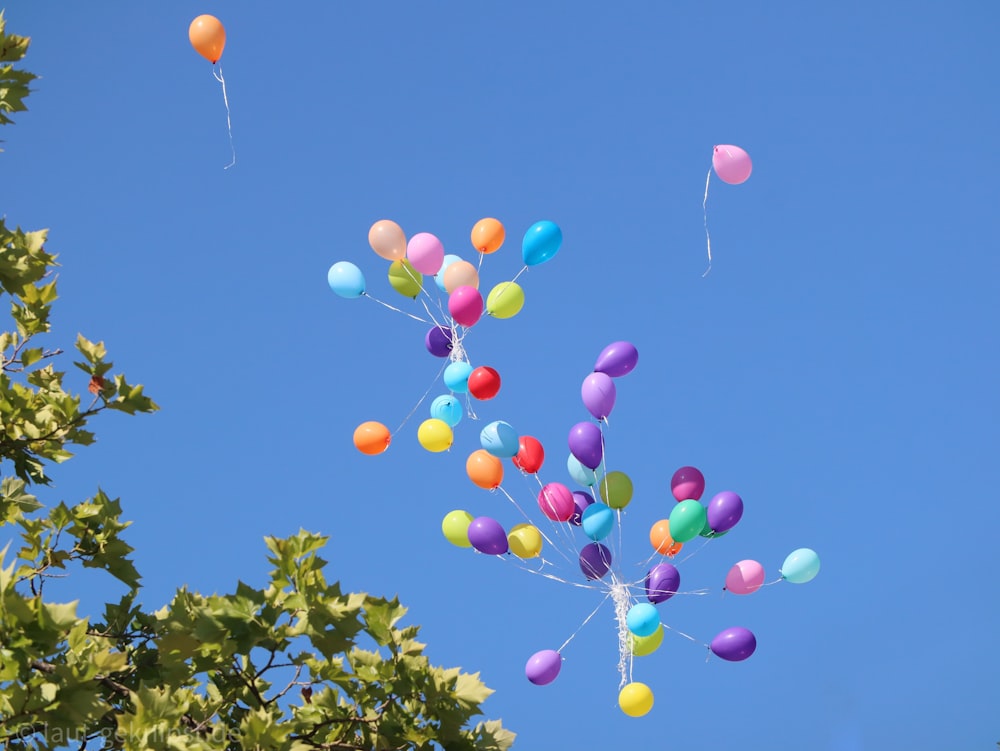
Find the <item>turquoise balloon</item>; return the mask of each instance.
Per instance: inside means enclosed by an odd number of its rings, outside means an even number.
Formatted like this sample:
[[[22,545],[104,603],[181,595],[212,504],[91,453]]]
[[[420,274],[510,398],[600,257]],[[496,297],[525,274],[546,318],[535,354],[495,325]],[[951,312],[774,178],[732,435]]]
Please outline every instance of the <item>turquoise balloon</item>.
[[[567,461],[567,469],[572,479],[583,487],[592,487],[597,484],[599,478],[604,472],[604,462],[596,469],[591,469],[585,466],[570,452]]]
[[[501,458],[512,458],[520,451],[519,441],[520,437],[513,427],[502,421],[494,421],[485,426],[481,431],[480,440],[482,448],[494,456]]]
[[[468,393],[468,380],[473,368],[468,362],[460,361],[456,361],[450,363],[445,369],[443,375],[443,379],[447,387],[452,391],[458,393]]]
[[[626,615],[626,624],[630,632],[639,637],[651,636],[661,624],[659,613],[655,606],[650,603],[638,603],[630,608]]]
[[[452,254],[445,254],[442,264],[439,270],[434,276],[435,283],[442,292],[447,292],[444,282],[444,274],[447,267],[452,263],[459,260],[463,260],[459,256]]]
[[[671,537],[677,542],[684,543],[698,536],[706,525],[707,513],[705,508],[698,500],[688,499],[676,504],[669,517],[669,528]]]
[[[812,580],[818,573],[820,569],[820,560],[815,551],[807,548],[801,548],[794,551],[787,556],[780,570],[783,579],[793,583],[805,583]]]
[[[594,541],[599,541],[607,537],[613,528],[614,518],[614,511],[603,503],[595,503],[590,505],[584,510],[581,520],[581,526],[585,534]]]
[[[551,259],[559,250],[563,240],[561,230],[555,223],[546,220],[537,222],[528,229],[524,236],[522,243],[522,257],[525,265],[532,266],[540,264]]]
[[[455,427],[461,420],[463,416],[463,409],[460,401],[454,396],[450,394],[437,396],[433,401],[430,408],[430,414],[432,418],[440,419],[451,427]]]
[[[362,296],[366,288],[366,282],[363,274],[359,268],[351,262],[341,261],[332,265],[328,272],[328,284],[335,293],[342,297],[350,299]]]

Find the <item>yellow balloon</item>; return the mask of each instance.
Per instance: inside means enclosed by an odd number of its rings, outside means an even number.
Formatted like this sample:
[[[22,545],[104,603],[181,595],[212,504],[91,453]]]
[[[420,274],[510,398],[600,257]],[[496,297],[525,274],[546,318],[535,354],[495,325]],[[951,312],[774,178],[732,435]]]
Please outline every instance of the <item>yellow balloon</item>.
[[[655,632],[647,636],[638,636],[630,633],[632,641],[632,653],[636,656],[645,656],[653,653],[661,646],[664,635],[663,623],[659,623]]]
[[[648,713],[652,708],[654,699],[652,692],[648,686],[640,682],[632,682],[622,688],[619,695],[619,704],[623,712],[630,717],[640,717]]]
[[[486,310],[489,315],[501,319],[508,319],[517,314],[523,307],[525,298],[523,289],[515,282],[502,282],[493,287],[487,298],[486,305]]]
[[[468,529],[473,519],[472,515],[466,511],[462,510],[454,510],[445,515],[442,522],[442,531],[446,539],[454,545],[460,547],[472,547],[468,539]]]
[[[418,427],[418,443],[429,452],[442,452],[450,448],[453,442],[453,432],[450,426],[442,420],[435,418],[429,418]]]
[[[512,527],[508,535],[508,543],[510,551],[519,558],[526,559],[537,557],[541,553],[543,539],[538,528],[530,524],[519,524]]]
[[[443,276],[443,281],[446,292],[450,294],[457,288],[461,286],[471,286],[477,289],[479,288],[479,276],[478,271],[474,265],[467,261],[463,260],[458,260],[449,264],[445,269]]]

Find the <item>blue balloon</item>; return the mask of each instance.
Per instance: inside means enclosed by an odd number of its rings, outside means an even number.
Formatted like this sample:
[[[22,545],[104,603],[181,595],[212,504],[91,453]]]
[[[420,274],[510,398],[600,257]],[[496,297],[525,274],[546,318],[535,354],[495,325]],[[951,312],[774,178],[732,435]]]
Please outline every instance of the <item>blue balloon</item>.
[[[328,272],[328,283],[332,290],[341,297],[350,299],[362,296],[366,288],[366,283],[363,273],[354,263],[342,261],[332,265]]]
[[[567,459],[567,469],[572,479],[580,485],[586,487],[592,487],[597,484],[599,477],[603,475],[604,471],[604,462],[596,469],[591,469],[585,466],[571,453],[570,453]]]
[[[470,363],[463,361],[453,361],[445,369],[443,375],[443,379],[447,387],[452,391],[458,393],[468,393],[468,379],[473,369]]]
[[[606,538],[613,528],[614,518],[614,511],[603,503],[594,503],[586,508],[582,515],[581,525],[584,532],[591,540],[598,541]]]
[[[519,442],[520,437],[513,427],[502,421],[494,421],[485,426],[481,431],[480,440],[482,448],[494,456],[501,458],[510,458],[515,456],[520,449]]]
[[[820,560],[815,551],[807,548],[801,548],[794,551],[787,556],[780,570],[783,579],[792,583],[805,583],[812,580],[818,573],[820,569]]]
[[[452,254],[445,254],[442,264],[439,270],[434,276],[435,283],[442,292],[447,292],[444,282],[444,274],[447,267],[452,263],[459,260],[463,260],[459,256]]]
[[[661,623],[658,610],[651,603],[637,603],[630,608],[626,615],[626,624],[630,631],[637,636],[649,636],[653,634]]]
[[[562,233],[560,228],[551,221],[543,220],[532,225],[525,234],[522,243],[522,257],[525,265],[530,266],[537,265],[549,260],[559,251],[562,243]]]
[[[430,413],[431,417],[442,420],[450,426],[455,427],[461,420],[463,416],[463,409],[459,400],[454,396],[450,394],[437,396],[433,401],[430,408]]]

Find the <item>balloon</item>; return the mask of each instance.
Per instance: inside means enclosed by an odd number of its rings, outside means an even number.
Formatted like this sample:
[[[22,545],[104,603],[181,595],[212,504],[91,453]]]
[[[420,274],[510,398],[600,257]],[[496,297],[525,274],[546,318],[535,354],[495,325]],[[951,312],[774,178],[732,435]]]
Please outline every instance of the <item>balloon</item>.
[[[478,289],[479,285],[479,277],[477,268],[467,261],[459,259],[449,264],[443,274],[443,279],[446,292],[450,293],[459,287],[464,286],[470,286]]]
[[[444,280],[444,274],[449,266],[456,261],[462,260],[459,256],[451,254],[445,254],[441,267],[434,277],[435,279],[435,283],[442,292],[447,292]]]
[[[651,654],[657,650],[662,643],[664,634],[664,630],[661,622],[651,635],[641,637],[631,633],[632,654],[636,656],[643,656]]]
[[[631,632],[638,636],[648,636],[652,634],[661,623],[659,613],[654,605],[650,603],[636,603],[630,608],[626,614],[626,624]]]
[[[544,450],[542,444],[535,438],[531,436],[520,436],[518,453],[513,458],[513,463],[519,469],[529,474],[534,474],[538,472],[543,464],[544,460]]]
[[[758,590],[764,583],[765,573],[761,564],[753,560],[741,560],[732,566],[725,579],[725,589],[738,595],[750,594]]]
[[[538,504],[544,515],[551,520],[563,522],[569,520],[575,512],[575,505],[572,493],[563,483],[553,482],[543,486],[538,495]]]
[[[387,449],[391,441],[391,434],[385,425],[376,421],[367,421],[359,425],[354,432],[353,439],[355,447],[362,453],[368,455],[374,455],[382,453]]]
[[[406,257],[416,270],[424,274],[436,274],[440,269],[444,259],[444,249],[442,243],[435,235],[428,233],[418,233],[409,239],[406,249]]]
[[[494,286],[487,296],[486,305],[486,312],[493,317],[500,319],[508,319],[516,315],[523,308],[525,297],[522,287],[515,282],[501,282]]]
[[[574,481],[585,487],[591,487],[597,484],[599,467],[596,470],[585,467],[571,452],[567,459],[567,470]]]
[[[581,516],[581,525],[584,532],[589,538],[595,541],[604,540],[612,530],[614,521],[614,513],[611,508],[601,503],[595,503],[586,507]]]
[[[576,423],[569,433],[569,447],[572,453],[584,467],[595,469],[600,465],[603,457],[603,435],[600,428],[596,424],[589,422]]]
[[[471,545],[480,552],[493,555],[501,555],[507,552],[509,548],[506,534],[502,526],[495,520],[489,517],[477,517],[470,524],[468,530],[468,538]]]
[[[543,539],[538,528],[530,524],[518,524],[513,527],[508,535],[508,542],[510,550],[514,555],[522,559],[536,558],[541,552]]]
[[[731,184],[741,184],[749,178],[752,170],[752,164],[749,155],[742,148],[732,145],[716,145],[713,151],[713,168],[720,179],[724,182]]]
[[[437,357],[447,357],[452,350],[453,344],[453,332],[450,327],[442,326],[433,326],[425,336],[425,346],[430,353]]]
[[[430,408],[430,416],[443,421],[451,427],[455,427],[461,420],[463,415],[463,410],[460,402],[457,398],[450,394],[437,396],[432,402]]]
[[[391,286],[401,295],[415,299],[422,289],[422,276],[410,263],[407,259],[399,259],[392,262],[389,267],[388,276]]]
[[[379,220],[372,225],[369,231],[369,244],[375,253],[386,260],[393,261],[404,258],[406,250],[406,238],[401,227],[391,220]]]
[[[525,234],[522,243],[522,258],[526,266],[537,265],[549,260],[559,251],[562,243],[562,233],[560,228],[554,223],[550,221],[539,221],[532,225]]]
[[[332,265],[328,272],[328,284],[336,294],[344,298],[352,299],[364,295],[366,283],[363,273],[355,264],[345,261],[341,261]]]
[[[723,491],[713,496],[706,509],[707,522],[713,532],[719,533],[727,531],[735,526],[743,515],[743,502],[739,495],[731,491]]]
[[[483,309],[483,300],[477,289],[471,286],[459,286],[450,293],[448,301],[449,312],[454,320],[462,326],[470,327],[480,320]]]
[[[658,604],[671,598],[678,591],[680,584],[680,574],[677,568],[669,563],[663,562],[654,565],[649,571],[645,580],[645,589],[647,597],[650,603]]]
[[[501,379],[499,374],[495,369],[485,366],[479,366],[470,373],[468,380],[468,391],[471,396],[479,400],[489,400],[496,396],[500,389],[501,383]]]
[[[503,479],[503,466],[501,460],[484,449],[479,449],[472,452],[467,459],[466,466],[467,474],[474,484],[482,488],[491,490],[499,486]]]
[[[478,221],[471,230],[471,241],[474,248],[481,253],[490,254],[499,249],[505,240],[505,230],[501,222],[493,218],[485,218]]]
[[[813,579],[818,574],[820,567],[820,561],[818,556],[813,550],[806,548],[801,548],[794,551],[787,556],[780,570],[782,578],[792,583],[805,583]]]
[[[671,512],[669,519],[670,534],[675,541],[684,543],[698,536],[704,526],[706,519],[706,511],[699,501],[688,499],[677,504]]]
[[[196,51],[210,61],[213,65],[221,58],[226,40],[226,34],[223,26],[217,18],[211,15],[204,14],[194,18],[189,27],[189,40]]]
[[[685,466],[677,470],[674,474],[671,481],[671,488],[674,498],[678,501],[690,499],[699,500],[704,491],[705,479],[702,473],[696,467]]]
[[[706,538],[718,538],[728,534],[728,530],[718,532],[713,530],[706,515],[706,521],[700,533],[700,536]]]
[[[653,693],[647,685],[640,682],[632,682],[622,688],[619,695],[619,706],[625,714],[631,717],[640,717],[645,715],[652,709],[654,701]]]
[[[612,377],[621,377],[632,371],[636,366],[638,358],[638,352],[634,345],[626,341],[618,341],[606,346],[599,355],[594,366],[594,371],[604,373]]]
[[[710,648],[712,652],[723,659],[730,661],[743,661],[753,654],[756,648],[756,640],[754,634],[748,629],[741,627],[732,627],[721,632],[710,642]]]
[[[622,471],[613,471],[605,474],[601,479],[599,485],[599,494],[604,502],[613,509],[621,509],[627,506],[632,499],[633,491],[633,485],[630,478]]]
[[[482,448],[494,456],[501,458],[511,458],[516,455],[519,449],[519,436],[512,426],[502,421],[495,421],[488,424],[481,430],[480,441]]]
[[[454,510],[445,515],[442,522],[442,531],[446,539],[454,545],[458,547],[471,547],[468,537],[468,530],[473,518],[469,513],[463,510]]]
[[[595,372],[585,378],[581,387],[581,397],[586,408],[597,420],[602,420],[608,417],[614,406],[616,398],[616,387],[611,377],[605,373]]]
[[[670,525],[668,519],[663,519],[653,524],[650,531],[650,541],[652,546],[658,553],[672,557],[676,555],[682,549],[682,544],[674,540],[670,533]]]
[[[468,380],[473,369],[469,363],[464,361],[452,361],[445,369],[442,377],[447,387],[452,391],[458,393],[464,393],[468,391]]]
[[[449,449],[453,441],[453,433],[451,428],[445,421],[435,418],[429,418],[418,427],[418,443],[429,452],[438,453]]]
[[[545,650],[535,653],[527,662],[525,668],[526,676],[530,682],[536,685],[546,685],[554,681],[560,671],[562,658],[558,651],[552,650]]]
[[[595,580],[601,578],[608,572],[612,560],[610,550],[600,542],[593,542],[584,546],[581,550],[579,556],[580,568],[587,579]]]
[[[582,522],[582,515],[589,506],[595,504],[595,499],[589,493],[582,491],[573,491],[574,504],[575,508],[573,516],[568,520],[572,525],[581,526]]]

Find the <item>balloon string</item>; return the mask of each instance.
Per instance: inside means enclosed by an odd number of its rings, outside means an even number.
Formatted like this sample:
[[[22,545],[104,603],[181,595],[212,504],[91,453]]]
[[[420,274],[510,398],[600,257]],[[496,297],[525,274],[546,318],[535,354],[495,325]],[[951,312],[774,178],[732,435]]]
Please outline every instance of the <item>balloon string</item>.
[[[573,634],[558,648],[557,652],[561,653],[586,625],[599,611],[608,597],[613,596],[610,591],[598,604],[596,608],[588,615]]]
[[[417,321],[424,323],[429,323],[424,319],[395,307],[385,302],[374,297],[366,292],[362,292],[363,296],[368,298],[384,306],[389,309],[403,314]]]
[[[710,645],[705,643],[694,637],[671,627],[667,623],[662,623],[663,628],[664,628],[695,643],[700,643],[707,648],[710,649]]]
[[[630,630],[627,623],[627,614],[633,603],[630,591],[627,585],[618,581],[613,581],[609,591],[614,602],[619,644],[619,662],[618,667],[620,675],[620,688],[624,687],[631,675],[632,661],[632,639]]]
[[[442,366],[428,388],[413,407],[410,412],[406,415],[400,424],[392,433],[394,437],[403,427],[426,399],[445,369],[446,365],[442,365]]]
[[[230,110],[224,77],[223,78],[221,65],[218,65],[218,73],[213,66],[213,75],[217,81],[219,81],[221,85],[227,116],[227,128],[232,154],[232,162],[223,168],[228,169],[236,164],[236,160],[235,149],[233,139],[231,124],[231,117]]]
[[[568,564],[572,561],[561,546],[555,544],[551,538],[541,529],[534,525],[538,529],[539,533],[548,545],[565,559]],[[521,507],[513,496],[502,486],[498,486],[496,490],[500,491],[514,506],[522,515],[527,522],[533,524],[532,520]]]
[[[706,237],[708,260],[708,267],[702,276],[704,278],[711,271],[712,265],[712,259],[710,237],[707,220],[707,203],[710,179],[712,171],[710,166],[706,179],[705,190],[703,201],[704,223]]]

